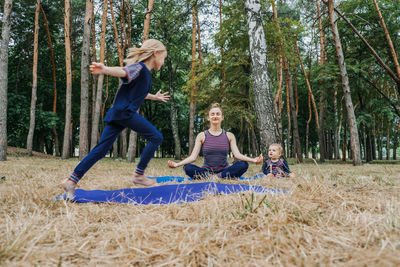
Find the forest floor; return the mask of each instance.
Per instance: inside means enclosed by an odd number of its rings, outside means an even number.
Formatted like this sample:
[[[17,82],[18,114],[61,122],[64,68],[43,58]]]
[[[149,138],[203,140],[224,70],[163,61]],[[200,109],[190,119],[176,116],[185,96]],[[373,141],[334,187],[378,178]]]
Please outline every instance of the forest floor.
[[[58,187],[59,182],[69,175],[77,163],[77,159],[66,160],[38,154],[29,158],[23,153],[12,150],[7,161],[0,163],[0,266],[224,266],[400,266],[400,164],[365,164],[359,168],[348,164],[319,164],[313,163],[289,165],[298,178],[221,182],[261,185],[271,188],[289,190],[287,194],[263,194],[246,193],[226,195],[211,195],[200,201],[182,204],[158,205],[108,204],[82,204],[51,200],[63,191]],[[107,190],[132,187],[130,180],[135,164],[106,158],[94,166],[80,183],[78,188]],[[166,166],[167,159],[153,159],[146,172],[149,176],[184,175],[182,168],[173,170]],[[251,164],[245,177],[260,173],[260,165]]]

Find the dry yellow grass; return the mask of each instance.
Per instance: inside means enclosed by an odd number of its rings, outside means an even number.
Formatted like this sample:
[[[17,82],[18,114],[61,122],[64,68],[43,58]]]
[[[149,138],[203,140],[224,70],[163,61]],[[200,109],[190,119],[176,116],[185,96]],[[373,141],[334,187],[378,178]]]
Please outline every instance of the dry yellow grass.
[[[80,204],[49,200],[62,191],[57,187],[58,183],[71,172],[77,163],[76,159],[63,161],[58,159],[40,157],[35,158],[10,156],[7,162],[0,162],[0,176],[7,176],[0,184],[0,266],[7,266],[207,266],[399,266],[400,259],[400,165],[365,165],[361,167],[346,165],[313,165],[309,164],[290,166],[299,177],[291,180],[254,180],[247,183],[261,185],[273,188],[291,190],[287,195],[269,195],[255,194],[241,194],[210,196],[198,202],[157,206],[139,206],[124,204]],[[112,189],[131,187],[129,180],[135,165],[109,159],[104,159],[94,166],[80,183],[79,187],[85,189]],[[183,175],[182,169],[174,170],[166,168],[166,160],[154,159],[147,172],[148,176]],[[258,173],[260,166],[251,165],[248,176]],[[242,181],[227,181],[231,183],[246,183]]]

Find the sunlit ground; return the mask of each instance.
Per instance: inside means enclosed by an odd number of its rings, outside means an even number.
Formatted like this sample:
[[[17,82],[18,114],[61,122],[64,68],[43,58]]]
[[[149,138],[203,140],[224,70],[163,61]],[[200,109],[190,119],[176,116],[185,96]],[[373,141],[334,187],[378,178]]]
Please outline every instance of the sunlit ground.
[[[63,191],[56,185],[64,178],[69,175],[77,163],[77,159],[63,160],[47,157],[26,157],[13,153],[6,162],[0,162],[0,177],[5,177],[0,182],[0,265],[5,266],[69,266],[73,265],[82,266],[170,265],[187,266],[262,266],[270,265],[338,266],[399,266],[400,259],[400,165],[366,164],[360,167],[354,167],[350,164],[322,164],[310,163],[290,166],[298,178],[287,180],[219,181],[230,183],[249,183],[277,189],[286,189],[290,193],[275,195],[252,194],[213,195],[199,201],[183,204],[137,206],[129,204],[80,204],[51,200]],[[84,189],[115,189],[132,187],[130,180],[135,165],[121,160],[103,159],[90,170],[78,186]],[[169,169],[166,164],[167,159],[153,159],[147,171],[148,176],[183,175],[183,169]],[[260,173],[260,165],[251,164],[246,177]]]

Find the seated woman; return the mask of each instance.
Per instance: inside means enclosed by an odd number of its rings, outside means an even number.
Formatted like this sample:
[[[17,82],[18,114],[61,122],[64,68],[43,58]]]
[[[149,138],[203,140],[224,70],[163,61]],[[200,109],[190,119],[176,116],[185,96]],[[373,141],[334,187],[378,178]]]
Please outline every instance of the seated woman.
[[[220,178],[238,178],[246,172],[248,168],[248,162],[252,162],[258,164],[264,161],[263,160],[262,154],[255,158],[250,158],[240,153],[237,146],[234,134],[224,131],[221,127],[222,121],[224,120],[222,109],[218,103],[214,103],[211,107],[208,113],[207,119],[210,123],[210,128],[207,130],[198,134],[196,138],[193,150],[190,156],[183,160],[177,163],[169,160],[167,165],[171,168],[175,168],[184,165],[185,173],[190,177],[196,179],[215,174]],[[201,147],[203,147],[204,162],[202,168],[190,163],[195,161],[199,154]],[[232,165],[229,165],[227,158],[229,151],[229,146],[233,154],[236,159],[239,160]]]

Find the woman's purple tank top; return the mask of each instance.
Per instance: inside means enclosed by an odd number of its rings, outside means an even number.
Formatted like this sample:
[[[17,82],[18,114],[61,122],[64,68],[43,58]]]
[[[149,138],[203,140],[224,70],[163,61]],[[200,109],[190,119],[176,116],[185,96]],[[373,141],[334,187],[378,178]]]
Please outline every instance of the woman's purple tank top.
[[[203,168],[208,168],[215,172],[219,172],[229,167],[229,162],[228,164],[227,156],[229,152],[229,146],[230,148],[229,140],[225,131],[223,129],[221,134],[217,136],[211,135],[207,129],[205,132],[205,140],[203,144],[202,151],[203,151],[204,161]]]

